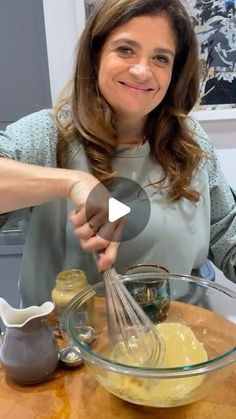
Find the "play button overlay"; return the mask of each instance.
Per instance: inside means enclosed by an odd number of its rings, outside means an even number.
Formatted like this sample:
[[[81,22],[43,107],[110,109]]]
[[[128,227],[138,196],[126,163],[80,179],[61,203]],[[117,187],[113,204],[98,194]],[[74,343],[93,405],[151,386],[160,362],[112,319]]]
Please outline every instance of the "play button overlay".
[[[116,177],[108,183],[99,183],[90,193],[85,206],[86,218],[89,225],[97,235],[108,241],[128,241],[138,236],[145,228],[148,223],[150,217],[151,209],[150,201],[146,190],[134,181],[124,177]],[[113,233],[121,229],[119,227],[122,223],[122,232],[119,236]]]
[[[108,203],[108,218],[109,222],[113,222],[118,220],[129,213],[130,213],[131,209],[126,205],[114,198],[109,198]]]

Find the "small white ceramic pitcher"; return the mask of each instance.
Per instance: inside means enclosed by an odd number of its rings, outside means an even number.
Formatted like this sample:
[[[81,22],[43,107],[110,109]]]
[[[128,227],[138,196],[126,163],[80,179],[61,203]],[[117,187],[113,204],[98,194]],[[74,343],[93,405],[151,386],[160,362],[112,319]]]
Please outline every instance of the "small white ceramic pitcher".
[[[46,317],[54,308],[54,304],[48,301],[40,306],[33,306],[23,309],[17,309],[10,306],[4,299],[0,297],[0,315],[6,328],[1,347],[0,348],[0,359],[6,374],[13,379],[21,383],[30,384],[41,382],[49,378],[55,369],[59,359],[59,350],[56,340],[47,323]]]

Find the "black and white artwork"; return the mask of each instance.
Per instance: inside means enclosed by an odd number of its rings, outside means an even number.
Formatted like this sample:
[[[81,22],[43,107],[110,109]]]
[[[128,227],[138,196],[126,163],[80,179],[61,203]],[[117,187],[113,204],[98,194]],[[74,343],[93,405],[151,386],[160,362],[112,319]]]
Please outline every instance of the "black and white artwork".
[[[232,108],[236,108],[236,0],[181,0],[187,9],[192,20],[196,35],[198,40],[199,50],[200,71],[201,78],[199,99],[195,109],[216,109],[221,108],[225,109]],[[85,0],[86,18],[91,13],[95,5],[102,0]]]
[[[102,0],[85,0],[85,5],[86,19],[92,11],[95,5],[99,3]]]
[[[201,75],[201,82],[199,98],[197,109],[236,108],[236,0],[182,0],[188,10],[191,17],[198,40]]]

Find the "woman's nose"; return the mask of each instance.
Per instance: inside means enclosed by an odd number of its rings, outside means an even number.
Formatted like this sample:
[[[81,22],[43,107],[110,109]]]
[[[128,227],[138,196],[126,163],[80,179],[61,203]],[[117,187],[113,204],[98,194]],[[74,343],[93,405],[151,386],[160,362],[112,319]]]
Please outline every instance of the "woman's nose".
[[[139,79],[139,80],[144,81],[150,78],[152,74],[150,66],[147,60],[141,60],[132,64],[129,70],[130,74],[134,76]]]

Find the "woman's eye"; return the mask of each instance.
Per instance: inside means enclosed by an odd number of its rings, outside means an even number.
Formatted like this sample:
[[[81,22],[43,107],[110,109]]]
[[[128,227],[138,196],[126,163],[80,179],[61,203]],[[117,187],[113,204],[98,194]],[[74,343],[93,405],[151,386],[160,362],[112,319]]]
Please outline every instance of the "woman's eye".
[[[119,54],[122,55],[127,56],[131,56],[133,54],[133,50],[130,47],[126,46],[121,46],[117,48]]]
[[[158,55],[154,57],[154,60],[159,66],[160,64],[164,65],[168,65],[170,61],[168,57],[163,55]]]

